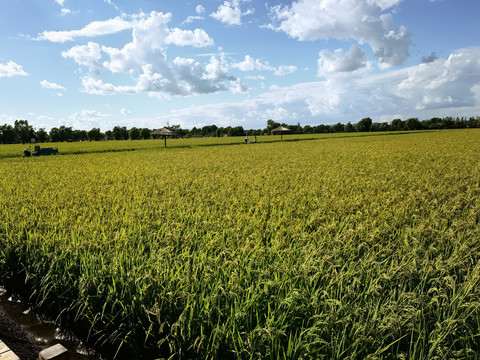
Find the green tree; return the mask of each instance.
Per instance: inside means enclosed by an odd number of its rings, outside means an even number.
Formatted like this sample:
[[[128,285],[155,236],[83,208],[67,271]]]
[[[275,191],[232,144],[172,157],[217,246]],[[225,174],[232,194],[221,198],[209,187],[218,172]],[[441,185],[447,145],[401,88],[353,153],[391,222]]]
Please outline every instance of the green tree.
[[[301,134],[303,133],[303,129],[299,122],[295,125],[292,125],[288,124],[288,125],[284,123],[282,124],[281,125],[286,127],[290,129],[292,134]]]
[[[312,126],[308,125],[305,125],[303,128],[303,133],[306,134],[311,134],[313,133],[313,129]]]
[[[344,125],[339,122],[338,123],[331,125],[331,130],[332,132],[337,133],[344,132]]]
[[[147,128],[142,128],[140,131],[140,135],[142,139],[150,139],[151,135],[150,133],[151,133],[149,129]]]
[[[366,118],[364,118],[361,120],[356,124],[356,128],[358,132],[369,132],[372,125],[372,119],[368,117]]]
[[[244,136],[245,134],[244,128],[242,126],[238,126],[236,127],[230,128],[228,135],[231,136]]]
[[[0,127],[0,143],[7,144],[12,144],[16,142],[16,134],[14,129],[11,125],[5,124],[1,126]]]
[[[390,130],[390,126],[387,122],[384,122],[380,123],[379,127],[379,131],[388,131]]]
[[[61,135],[59,129],[56,127],[52,127],[49,133],[49,135],[51,142],[58,142],[62,141],[61,139]]]
[[[220,137],[221,137],[228,133],[227,132],[224,127],[219,127],[215,132],[215,136]]]
[[[408,130],[419,130],[423,127],[418,119],[419,118],[410,118],[406,120],[405,124],[405,128]]]
[[[132,127],[129,132],[129,137],[131,140],[135,140],[140,139],[140,130],[138,128],[134,127]]]
[[[216,130],[219,128],[215,125],[208,125],[203,127],[202,128],[202,135],[205,136],[215,136],[216,132]]]
[[[23,143],[27,143],[31,142],[31,138],[35,138],[35,133],[33,127],[29,125],[27,120],[16,120],[14,124],[14,128],[17,139]]]
[[[115,126],[113,129],[113,136],[115,140],[127,140],[129,135],[127,130],[126,127]]]
[[[103,137],[99,128],[93,128],[87,132],[87,136],[90,141],[98,141],[102,139],[102,137]]]
[[[58,128],[57,127],[53,127],[50,131],[49,136],[50,134],[50,140],[53,142],[61,142],[74,139],[74,133],[72,129],[72,127],[67,127],[63,125]]]
[[[376,122],[373,122],[370,127],[369,131],[374,132],[379,131],[380,129],[380,124]]]
[[[318,134],[319,133],[329,133],[330,131],[330,127],[326,125],[322,124],[321,124],[313,127],[314,131],[314,133]]]
[[[395,131],[404,130],[404,122],[400,119],[393,119],[390,125],[391,130]]]
[[[451,129],[454,128],[454,121],[452,117],[447,117],[443,119],[443,128],[447,129]]]
[[[477,123],[475,118],[474,117],[470,117],[468,120],[467,125],[468,128],[475,128],[477,127]]]
[[[37,132],[36,130],[36,138],[38,142],[46,142],[49,140],[49,136],[47,132],[46,132],[44,128],[40,128]]]
[[[59,127],[59,131],[61,135],[61,141],[70,141],[74,139],[74,132],[72,128],[73,127],[68,127],[63,125]]]
[[[354,132],[355,130],[352,124],[350,123],[352,122],[347,122],[349,123],[345,124],[344,129],[345,132]]]
[[[86,130],[73,130],[72,135],[72,139],[75,141],[84,141],[88,140],[88,135]]]

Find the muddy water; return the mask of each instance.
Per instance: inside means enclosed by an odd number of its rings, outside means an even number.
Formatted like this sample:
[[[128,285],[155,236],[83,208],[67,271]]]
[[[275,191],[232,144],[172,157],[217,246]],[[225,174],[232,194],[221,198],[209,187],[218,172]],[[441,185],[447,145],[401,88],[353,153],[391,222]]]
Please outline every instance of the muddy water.
[[[0,286],[0,311],[19,325],[28,333],[37,345],[44,349],[59,343],[69,350],[71,360],[103,360],[100,356],[94,354],[92,350],[85,348],[79,340],[68,334],[68,336],[55,326],[53,322],[42,321],[27,307],[21,301],[16,301],[13,297],[9,297],[4,288]]]

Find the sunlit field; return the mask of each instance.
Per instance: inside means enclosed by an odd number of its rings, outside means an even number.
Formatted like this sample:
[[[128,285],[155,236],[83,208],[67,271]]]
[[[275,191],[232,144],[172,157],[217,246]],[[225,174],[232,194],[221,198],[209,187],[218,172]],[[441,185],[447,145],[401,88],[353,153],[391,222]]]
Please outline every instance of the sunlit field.
[[[60,155],[31,158],[20,158],[24,145],[0,145],[0,280],[7,288],[21,294],[40,312],[46,313],[109,353],[107,357],[154,359],[476,359],[480,350],[480,129],[395,134],[307,135],[259,138],[259,144],[243,144],[243,138],[169,139],[165,150],[163,140],[46,144],[59,148]]]
[[[46,143],[36,144],[42,147],[51,147],[58,148],[60,155],[69,155],[76,154],[112,152],[142,150],[146,149],[150,150],[154,149],[165,148],[165,141],[162,139],[109,141]],[[166,145],[167,148],[186,148],[212,146],[244,144],[244,137],[207,137],[203,138],[167,138]],[[266,143],[283,141],[313,140],[352,137],[377,136],[383,136],[387,133],[334,133],[330,134],[289,134],[282,137],[279,135],[261,136],[257,136],[259,143]],[[35,144],[16,144],[0,145],[0,158],[18,157],[22,155],[24,149],[28,149],[33,153]],[[253,143],[253,135],[248,138]],[[400,134],[397,132],[391,132],[390,134]]]

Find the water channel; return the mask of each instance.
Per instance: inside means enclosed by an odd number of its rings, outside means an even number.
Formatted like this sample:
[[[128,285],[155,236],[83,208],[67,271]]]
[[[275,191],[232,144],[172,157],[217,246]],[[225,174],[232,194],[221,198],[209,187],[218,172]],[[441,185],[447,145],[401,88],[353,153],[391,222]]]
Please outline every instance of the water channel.
[[[0,285],[0,310],[9,318],[22,327],[25,331],[37,345],[44,349],[59,343],[69,350],[71,360],[103,360],[100,356],[94,354],[93,350],[88,349],[77,339],[71,335],[67,335],[55,326],[54,322],[42,321],[23,303],[15,299],[11,296],[7,295],[7,291]]]

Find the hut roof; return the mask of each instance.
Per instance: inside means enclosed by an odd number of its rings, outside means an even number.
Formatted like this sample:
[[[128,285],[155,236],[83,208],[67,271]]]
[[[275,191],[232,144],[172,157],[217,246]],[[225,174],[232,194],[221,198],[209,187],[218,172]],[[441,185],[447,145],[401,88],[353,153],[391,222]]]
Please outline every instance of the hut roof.
[[[273,133],[280,133],[289,132],[292,130],[283,126],[280,126],[270,131]]]
[[[171,130],[164,127],[164,128],[151,132],[151,135],[158,136],[175,136],[176,134],[175,132]]]

